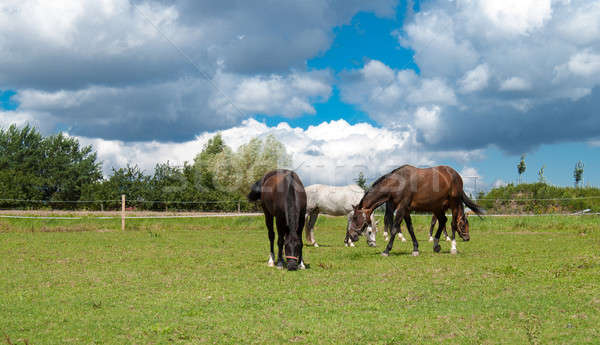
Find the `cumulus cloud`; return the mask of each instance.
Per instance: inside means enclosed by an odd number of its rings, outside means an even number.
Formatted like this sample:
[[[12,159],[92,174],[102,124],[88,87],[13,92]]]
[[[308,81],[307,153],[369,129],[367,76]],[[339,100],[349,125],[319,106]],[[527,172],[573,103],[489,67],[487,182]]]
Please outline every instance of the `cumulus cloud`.
[[[361,170],[371,180],[403,164],[412,164],[416,166],[434,166],[438,160],[451,158],[461,162],[483,157],[480,150],[466,151],[425,151],[414,139],[415,133],[407,130],[393,130],[374,127],[370,124],[362,123],[351,125],[344,120],[324,122],[316,126],[310,126],[306,129],[292,127],[284,122],[272,127],[250,118],[239,125],[220,132],[226,144],[236,150],[252,138],[273,135],[286,146],[287,151],[292,157],[292,164],[289,168],[296,168],[305,184],[320,183],[339,185],[352,183]],[[190,162],[216,132],[205,132],[192,140],[180,143],[168,142],[128,142],[82,137],[78,138],[84,145],[92,145],[103,162],[104,173],[108,175],[113,167],[117,168],[130,164],[137,164],[147,172],[151,172],[156,163],[168,161],[172,164],[181,165],[186,161]]]
[[[600,34],[600,4],[581,0],[565,1],[449,1],[439,0],[422,4],[421,10],[405,22],[402,28],[394,32],[400,45],[415,52],[414,59],[420,73],[405,69],[393,69],[378,61],[369,61],[362,67],[345,73],[340,84],[343,101],[356,105],[381,124],[416,129],[418,140],[432,150],[441,148],[474,149],[495,145],[511,153],[523,153],[541,144],[591,139],[600,136],[600,120],[595,110],[600,104]],[[435,116],[424,117],[423,109],[438,109]],[[412,97],[412,93],[419,93],[422,97]]]
[[[465,73],[465,74],[458,82],[459,87],[462,92],[467,93],[478,91],[486,87],[488,83],[490,76],[489,67],[485,64],[480,64],[473,69]]]
[[[331,91],[329,71],[306,72],[306,60],[327,49],[333,40],[333,27],[347,23],[358,11],[371,11],[380,16],[393,16],[397,0],[357,1],[328,1],[312,0],[288,3],[267,1],[242,2],[238,1],[148,0],[63,1],[43,2],[32,0],[5,0],[0,3],[0,90],[16,89],[22,112],[34,117],[17,119],[38,122],[37,114],[42,114],[59,128],[68,128],[73,135],[128,140],[189,140],[197,133],[208,130],[222,129],[237,124],[254,114],[275,115],[290,117],[315,113],[314,102],[327,100]]]
[[[530,83],[526,80],[522,78],[518,77],[512,77],[510,78],[505,80],[501,82],[500,89],[502,91],[524,91],[530,89],[531,87]]]
[[[186,141],[191,139],[202,130],[215,130],[233,126],[253,113],[272,115],[279,114],[290,117],[315,113],[312,103],[326,100],[331,92],[329,71],[293,72],[287,75],[249,76],[218,72],[214,79],[214,88],[199,78],[182,78],[174,81],[137,86],[115,87],[93,86],[73,91],[64,90],[53,92],[30,89],[21,90],[14,98],[20,103],[19,110],[33,114],[44,113],[47,127],[51,125],[68,128],[69,132],[76,135],[133,141],[149,140]],[[13,115],[20,121],[36,120],[35,116],[19,118],[19,112]]]

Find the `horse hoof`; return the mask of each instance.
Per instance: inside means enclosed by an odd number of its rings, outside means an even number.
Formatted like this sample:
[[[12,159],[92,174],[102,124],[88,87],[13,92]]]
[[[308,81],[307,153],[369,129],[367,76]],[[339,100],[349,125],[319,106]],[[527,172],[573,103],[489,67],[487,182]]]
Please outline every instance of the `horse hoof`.
[[[437,246],[434,246],[433,250],[435,251],[433,252],[439,253],[441,251],[441,247],[440,245],[436,245]]]
[[[412,254],[412,256],[419,256],[419,252],[417,251],[413,251]]]
[[[305,270],[306,268],[305,264],[303,262],[302,261],[299,266],[300,271],[301,270]]]
[[[429,242],[433,242],[433,238],[431,235],[429,238]]]
[[[368,246],[371,247],[376,247],[376,243],[368,243]]]
[[[452,252],[450,253],[456,255],[457,253],[457,249],[456,248],[452,248],[450,252]]]
[[[351,242],[350,245],[350,247],[355,247],[354,243]]]
[[[315,241],[314,246],[314,247],[318,248],[319,246]]]
[[[385,257],[388,257],[389,255],[389,253],[383,252],[380,254]]]
[[[407,241],[406,238],[402,237],[401,240],[402,242],[406,242]]]
[[[274,267],[275,266],[273,262],[269,261],[271,262],[268,262],[267,266],[270,267]]]
[[[446,237],[446,241],[451,241],[451,238],[447,236]]]

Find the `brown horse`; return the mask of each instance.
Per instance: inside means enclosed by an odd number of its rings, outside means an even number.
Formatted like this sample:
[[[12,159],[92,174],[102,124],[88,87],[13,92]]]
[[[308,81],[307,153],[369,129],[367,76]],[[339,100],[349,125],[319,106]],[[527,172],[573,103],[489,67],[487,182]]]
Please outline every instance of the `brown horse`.
[[[354,215],[347,232],[347,238],[354,240],[367,227],[370,220],[370,216],[374,209],[387,201],[396,206],[394,223],[390,240],[382,255],[387,256],[392,248],[394,240],[402,219],[404,219],[413,243],[413,256],[419,255],[418,244],[415,235],[410,215],[410,211],[432,212],[439,221],[438,229],[435,235],[433,248],[436,253],[440,251],[439,239],[442,231],[445,227],[447,219],[444,212],[448,209],[452,209],[452,246],[451,253],[456,254],[456,248],[455,233],[458,231],[460,237],[466,241],[470,240],[468,221],[464,213],[464,203],[478,215],[482,214],[482,210],[464,193],[462,178],[455,170],[447,166],[440,166],[431,168],[421,169],[408,165],[404,165],[381,177],[375,181],[370,189],[364,196],[358,205],[354,206]]]
[[[296,173],[290,170],[278,169],[267,173],[251,187],[251,191],[247,196],[250,201],[261,201],[270,242],[270,254],[268,263],[270,267],[274,266],[274,242],[273,217],[276,221],[278,236],[278,248],[277,267],[283,267],[283,251],[285,247],[285,255],[288,270],[305,269],[302,253],[302,230],[304,226],[307,200],[303,185]]]

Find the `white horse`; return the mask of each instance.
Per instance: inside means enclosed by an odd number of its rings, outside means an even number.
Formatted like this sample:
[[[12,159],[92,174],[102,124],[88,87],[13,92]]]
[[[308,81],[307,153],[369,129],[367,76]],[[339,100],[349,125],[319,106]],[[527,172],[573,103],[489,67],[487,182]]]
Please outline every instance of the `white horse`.
[[[307,198],[306,231],[306,238],[309,245],[318,246],[314,236],[314,227],[319,213],[327,214],[333,216],[348,216],[347,227],[350,223],[350,219],[353,213],[353,209],[352,205],[358,204],[365,193],[363,189],[357,185],[337,186],[332,186],[317,184],[305,187]],[[376,246],[376,223],[373,214],[371,220],[372,228],[368,227],[366,233],[368,246]],[[345,240],[346,246],[354,246],[354,243],[350,240]]]

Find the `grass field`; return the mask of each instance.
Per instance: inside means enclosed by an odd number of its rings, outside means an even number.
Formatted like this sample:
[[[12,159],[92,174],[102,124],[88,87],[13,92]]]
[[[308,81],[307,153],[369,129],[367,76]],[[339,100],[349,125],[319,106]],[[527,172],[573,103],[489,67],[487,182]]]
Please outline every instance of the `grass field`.
[[[379,256],[384,244],[380,235],[377,248],[367,247],[363,238],[354,249],[343,247],[344,218],[319,218],[315,235],[322,247],[305,249],[308,270],[293,272],[266,267],[268,242],[263,217],[142,220],[128,220],[128,231],[120,232],[120,220],[34,220],[0,219],[0,335],[7,344],[88,344],[313,343],[392,344],[414,343],[467,344],[579,344],[600,342],[600,216],[569,217],[471,218],[471,242],[458,241],[459,255],[450,255],[448,242],[443,242],[441,254],[434,254],[425,232],[430,217],[414,216],[421,252],[419,257],[411,257],[412,244],[397,241],[389,258]]]

